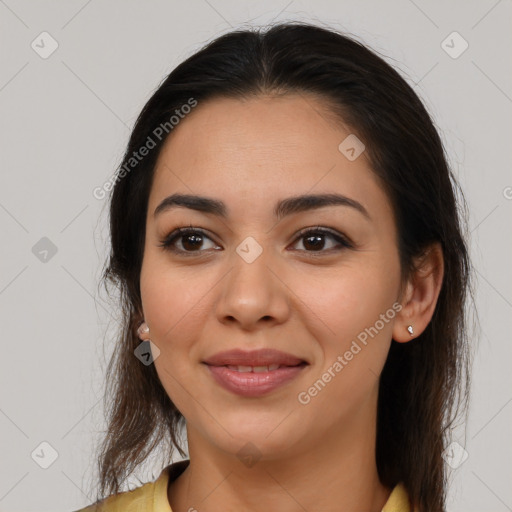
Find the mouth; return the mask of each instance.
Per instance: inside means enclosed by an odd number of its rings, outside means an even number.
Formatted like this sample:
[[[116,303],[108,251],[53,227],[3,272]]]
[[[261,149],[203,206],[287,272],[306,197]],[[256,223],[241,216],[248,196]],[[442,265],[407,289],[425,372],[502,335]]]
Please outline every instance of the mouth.
[[[276,370],[283,366],[291,367],[303,364],[310,364],[306,360],[292,354],[273,349],[268,348],[259,350],[247,351],[237,349],[218,353],[210,357],[202,362],[210,366],[223,366],[241,368],[247,369],[237,371],[254,371],[259,372]],[[254,370],[247,370],[251,368]]]
[[[261,373],[270,372],[278,370],[282,368],[293,368],[299,366],[306,366],[307,364],[305,361],[296,365],[274,364],[258,366],[236,365],[222,365],[230,370],[239,372],[240,373]]]
[[[203,362],[216,383],[226,390],[237,395],[247,397],[258,397],[268,394],[299,376],[309,364],[306,360],[289,354],[271,349],[264,349],[256,351],[248,352],[238,350],[219,353]]]

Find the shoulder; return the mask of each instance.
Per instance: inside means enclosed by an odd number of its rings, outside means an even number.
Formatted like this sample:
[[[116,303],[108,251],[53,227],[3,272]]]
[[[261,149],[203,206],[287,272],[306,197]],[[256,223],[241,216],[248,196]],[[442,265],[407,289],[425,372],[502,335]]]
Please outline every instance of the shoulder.
[[[152,511],[154,508],[148,508],[147,505],[152,505],[152,499],[154,492],[155,482],[149,482],[133,490],[119,493],[106,498],[85,508],[75,511],[76,512],[119,512],[123,511],[130,512],[141,512]]]
[[[382,512],[417,512],[417,509],[412,508],[408,493],[403,483],[399,482],[393,489],[387,501],[382,510]]]
[[[153,499],[155,487],[155,482],[149,482],[130,491],[122,492],[118,494],[114,494],[98,502],[76,511],[77,512],[146,512],[153,511]]]
[[[182,473],[190,461],[186,460],[166,466],[155,481],[149,482],[135,489],[112,495],[100,501],[73,512],[172,512],[168,502],[167,492],[169,481],[174,479]]]

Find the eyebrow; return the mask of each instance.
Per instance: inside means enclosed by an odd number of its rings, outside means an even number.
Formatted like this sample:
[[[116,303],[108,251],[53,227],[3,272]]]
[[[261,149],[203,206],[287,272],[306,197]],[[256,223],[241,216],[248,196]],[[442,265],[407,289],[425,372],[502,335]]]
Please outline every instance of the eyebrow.
[[[350,207],[362,213],[368,220],[372,220],[369,214],[362,204],[355,200],[340,194],[318,194],[316,195],[302,195],[291,197],[278,201],[273,212],[274,216],[278,219],[297,213],[316,209],[328,206],[343,206]],[[165,198],[156,208],[154,212],[154,217],[177,206],[215,215],[224,218],[228,218],[228,210],[224,202],[219,200],[197,195],[181,194],[174,194]]]

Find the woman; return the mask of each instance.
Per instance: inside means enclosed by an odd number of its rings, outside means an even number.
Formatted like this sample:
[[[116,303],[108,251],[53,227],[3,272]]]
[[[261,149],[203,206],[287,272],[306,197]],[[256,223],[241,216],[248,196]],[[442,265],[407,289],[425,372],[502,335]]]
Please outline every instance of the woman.
[[[240,30],[218,38],[174,69],[146,104],[137,121],[112,192],[110,215],[112,250],[104,278],[120,287],[125,325],[109,369],[109,427],[99,456],[100,490],[96,504],[84,510],[212,511],[223,510],[334,510],[342,512],[445,511],[446,475],[443,456],[456,406],[467,406],[468,354],[464,309],[469,283],[469,260],[458,217],[456,186],[439,136],[420,99],[392,67],[362,44],[334,31],[301,23],[287,23],[263,31]],[[156,481],[119,493],[121,483],[162,443],[169,461],[175,448],[185,458],[178,436],[181,426],[186,426],[189,459],[164,467]]]

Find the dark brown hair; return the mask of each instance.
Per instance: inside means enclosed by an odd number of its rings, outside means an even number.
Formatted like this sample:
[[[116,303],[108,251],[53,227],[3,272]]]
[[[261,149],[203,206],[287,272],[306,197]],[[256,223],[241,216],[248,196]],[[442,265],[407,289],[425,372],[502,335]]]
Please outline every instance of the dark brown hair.
[[[177,440],[183,417],[171,401],[160,382],[153,364],[145,366],[133,354],[140,342],[135,331],[142,320],[140,273],[144,248],[147,207],[156,161],[166,137],[155,137],[155,128],[169,122],[170,117],[192,98],[199,103],[220,97],[239,98],[268,94],[309,93],[325,99],[335,115],[363,140],[374,172],[380,177],[394,210],[399,238],[398,247],[404,279],[415,269],[413,263],[433,242],[441,243],[444,259],[444,280],[432,320],[419,338],[405,344],[393,341],[379,383],[376,459],[381,482],[390,488],[402,481],[420,512],[445,512],[447,477],[442,454],[461,405],[467,411],[470,359],[465,304],[471,290],[469,257],[461,226],[463,196],[450,170],[440,136],[421,100],[397,71],[374,52],[355,39],[329,29],[293,21],[260,29],[237,30],[219,37],[177,66],[163,81],[140,112],[131,136],[110,200],[111,252],[102,277],[106,289],[112,283],[120,293],[123,326],[107,370],[105,409],[108,414],[108,429],[101,444],[98,464],[100,475],[98,499],[120,492],[121,484],[157,447],[165,445],[165,456],[169,462],[175,448],[183,458],[185,453]],[[134,166],[133,153],[146,144],[150,136],[156,145]]]

